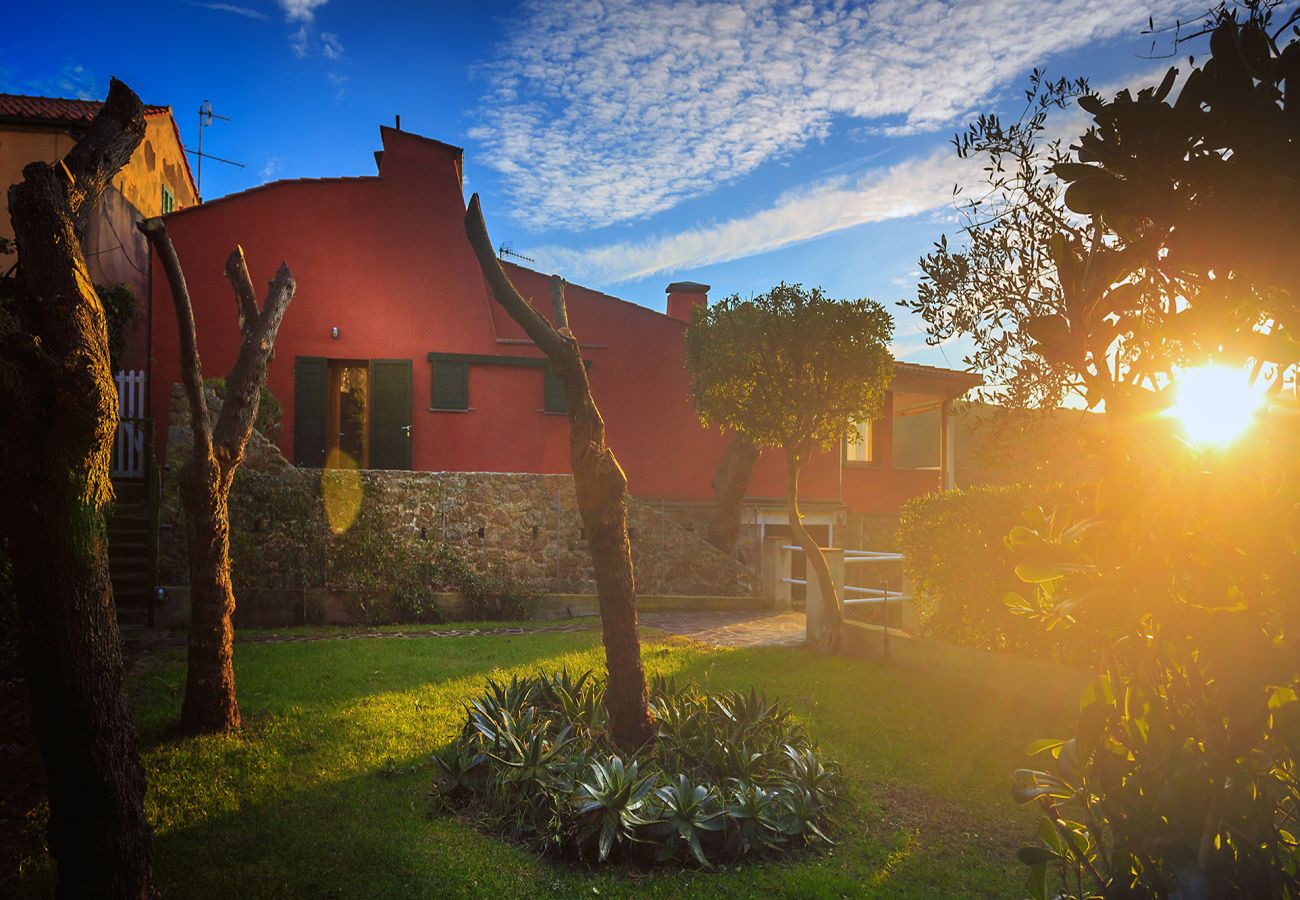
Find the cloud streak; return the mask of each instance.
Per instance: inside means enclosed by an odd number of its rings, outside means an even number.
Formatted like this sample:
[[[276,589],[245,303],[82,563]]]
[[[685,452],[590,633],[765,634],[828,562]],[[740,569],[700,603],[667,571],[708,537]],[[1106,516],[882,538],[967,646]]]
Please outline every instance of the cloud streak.
[[[859,225],[909,217],[951,204],[953,186],[967,179],[975,166],[957,158],[950,148],[942,148],[929,155],[872,171],[855,179],[835,178],[781,197],[772,206],[753,215],[733,219],[642,242],[619,242],[588,249],[574,249],[552,246],[535,249],[537,256],[557,269],[601,283],[620,283],[669,271],[678,271],[759,254]]]
[[[851,177],[846,175],[825,179],[801,190],[788,192],[760,212],[639,242],[620,242],[580,249],[546,245],[533,251],[547,265],[599,283],[615,284],[653,275],[720,263],[764,253],[860,225],[883,222],[952,208],[954,188],[967,189],[983,181],[982,161],[961,160],[947,143],[930,153]],[[1058,138],[1067,144],[1087,129],[1090,120],[1083,111],[1073,106],[1052,116],[1040,141],[1044,144]],[[1114,81],[1092,87],[1100,96],[1111,97],[1123,89],[1135,90],[1159,83],[1169,65],[1161,63]],[[1180,66],[1175,94],[1187,77],[1187,66]],[[908,287],[912,283],[894,278],[895,287]]]
[[[270,18],[265,12],[252,8],[224,2],[198,2],[198,0],[193,0],[190,5],[215,11],[224,12],[260,21],[265,21]]]
[[[1158,19],[1175,6],[1172,0],[978,0],[936,0],[919,6],[910,0],[880,0],[865,7],[842,0],[731,0],[572,0],[558,3],[528,0],[517,19],[517,30],[488,69],[489,91],[471,137],[484,147],[483,161],[503,175],[514,217],[527,227],[581,229],[642,219],[750,173],[766,162],[788,158],[810,142],[827,137],[838,119],[849,118],[885,136],[925,132],[951,125],[1048,56],[1116,35],[1133,33],[1153,13]]]

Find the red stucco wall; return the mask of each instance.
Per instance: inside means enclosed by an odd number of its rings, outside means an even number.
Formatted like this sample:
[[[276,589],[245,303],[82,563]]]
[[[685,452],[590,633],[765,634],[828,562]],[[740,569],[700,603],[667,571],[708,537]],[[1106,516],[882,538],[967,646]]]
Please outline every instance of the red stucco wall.
[[[471,366],[469,412],[432,412],[429,352],[538,356],[512,321],[491,301],[463,230],[464,200],[460,184],[458,150],[414,135],[382,128],[384,150],[379,177],[280,182],[168,216],[167,223],[185,269],[194,305],[201,358],[207,377],[226,376],[236,357],[239,339],[231,290],[222,275],[225,258],[237,243],[243,247],[256,285],[264,286],[282,259],[290,264],[299,288],[280,330],[268,385],[285,406],[281,448],[292,458],[294,356],[321,356],[340,359],[407,358],[413,360],[412,459],[416,470],[569,472],[567,418],[541,412],[543,372],[535,368]],[[572,285],[567,292],[571,324],[590,360],[593,394],[607,422],[608,440],[628,474],[631,493],[644,498],[711,500],[711,476],[726,442],[720,435],[701,429],[690,406],[681,350],[684,322]],[[175,311],[164,276],[154,261],[152,407],[156,418],[165,418],[171,386],[179,378]],[[828,454],[808,465],[800,494],[809,501],[839,498],[839,454]],[[785,481],[779,453],[767,453],[756,468],[751,495],[782,497]],[[513,266],[509,270],[519,289],[549,315],[549,286],[546,276]]]

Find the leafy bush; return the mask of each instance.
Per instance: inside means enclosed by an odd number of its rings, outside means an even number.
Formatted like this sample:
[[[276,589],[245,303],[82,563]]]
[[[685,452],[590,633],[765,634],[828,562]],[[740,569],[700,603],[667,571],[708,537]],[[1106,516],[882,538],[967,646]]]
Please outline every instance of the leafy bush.
[[[486,693],[466,707],[467,719],[457,739],[433,757],[441,773],[433,794],[437,806],[474,815],[481,824],[541,849],[601,862],[617,859],[635,863],[695,863],[706,866],[808,846],[830,844],[831,813],[843,802],[837,766],[825,762],[786,707],[752,691],[709,694],[697,686],[656,679],[651,685],[650,712],[659,736],[633,757],[620,756],[608,738],[603,684],[587,672],[575,678],[564,670],[506,682],[488,680]]]
[[[962,645],[1060,662],[1082,662],[1088,653],[1077,635],[1064,636],[1059,632],[1044,632],[1041,626],[1009,612],[1004,598],[1022,586],[1014,571],[1015,559],[1006,544],[1006,535],[1021,522],[1022,509],[1078,501],[1089,494],[1088,487],[1055,485],[1047,487],[980,487],[928,494],[905,503],[899,516],[899,546],[924,631],[940,639]]]
[[[107,328],[111,371],[116,372],[120,367],[121,359],[125,352],[128,334],[134,321],[139,304],[137,299],[129,286],[120,283],[112,285],[98,285],[94,286],[104,308],[105,318]]]

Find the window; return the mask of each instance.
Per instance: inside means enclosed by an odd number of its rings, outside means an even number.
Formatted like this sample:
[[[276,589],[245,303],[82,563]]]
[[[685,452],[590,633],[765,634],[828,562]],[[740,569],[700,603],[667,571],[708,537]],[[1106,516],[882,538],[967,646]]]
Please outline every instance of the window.
[[[569,407],[561,379],[556,376],[548,364],[544,369],[544,410],[549,413],[558,413],[567,414]]]
[[[165,215],[174,211],[175,207],[175,197],[173,193],[167,185],[163,184],[161,190],[161,214]]]
[[[845,439],[845,461],[851,463],[868,463],[873,462],[872,441],[872,431],[871,422],[856,423],[857,436]]]
[[[468,409],[468,362],[444,360],[432,360],[432,397],[431,408],[437,410],[458,410],[463,411]]]

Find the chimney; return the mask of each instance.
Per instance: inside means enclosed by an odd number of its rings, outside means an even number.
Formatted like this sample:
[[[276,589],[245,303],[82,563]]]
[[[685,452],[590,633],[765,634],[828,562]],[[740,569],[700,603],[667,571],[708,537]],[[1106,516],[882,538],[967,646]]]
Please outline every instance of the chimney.
[[[708,301],[707,293],[710,289],[710,285],[687,281],[670,283],[666,289],[667,296],[667,315],[672,318],[689,323],[695,307],[707,305]]]

